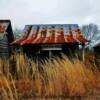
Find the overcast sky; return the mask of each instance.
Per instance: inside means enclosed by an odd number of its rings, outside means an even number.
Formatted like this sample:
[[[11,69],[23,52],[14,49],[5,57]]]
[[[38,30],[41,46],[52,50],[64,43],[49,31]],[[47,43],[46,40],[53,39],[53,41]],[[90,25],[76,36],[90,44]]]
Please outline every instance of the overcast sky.
[[[95,23],[100,25],[100,0],[0,0],[0,19],[11,19],[13,26],[16,27],[14,26],[20,27],[24,27],[24,25],[29,24],[42,24],[47,23],[45,24],[52,23],[73,23],[81,25],[84,24],[91,23]]]

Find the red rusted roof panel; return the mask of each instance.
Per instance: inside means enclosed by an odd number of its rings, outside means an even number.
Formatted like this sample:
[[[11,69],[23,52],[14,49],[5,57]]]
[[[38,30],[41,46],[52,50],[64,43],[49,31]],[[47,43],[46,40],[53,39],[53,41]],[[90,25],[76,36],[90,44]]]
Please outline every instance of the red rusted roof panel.
[[[17,43],[21,45],[28,44],[43,44],[50,43],[48,44],[53,43],[76,43],[74,42],[85,43],[87,41],[83,36],[80,30],[78,25],[76,24],[63,24],[61,25],[57,24],[54,24],[50,25],[31,25],[31,30],[28,25],[25,29],[30,31],[28,31],[28,36],[27,33],[26,35],[27,31],[25,31],[23,37],[16,42]]]

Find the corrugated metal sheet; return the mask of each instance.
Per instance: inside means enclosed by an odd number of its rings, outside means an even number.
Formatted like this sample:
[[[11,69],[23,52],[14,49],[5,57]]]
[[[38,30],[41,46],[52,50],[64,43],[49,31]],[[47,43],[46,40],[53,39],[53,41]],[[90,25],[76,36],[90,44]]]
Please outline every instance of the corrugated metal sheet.
[[[29,36],[32,26],[33,25],[26,25],[23,31],[23,35],[21,39],[18,39],[13,42],[13,43],[20,44],[24,42],[26,42],[26,40],[31,36]]]
[[[76,24],[61,24],[63,25],[57,24],[49,24],[51,25],[47,24],[49,25],[30,25],[31,27],[30,31],[28,31],[28,35],[26,35],[26,31],[24,31],[24,36],[20,39],[15,42],[16,43],[21,45],[28,44],[43,44],[50,43],[48,44],[57,43],[74,43],[76,42],[81,43],[85,43],[87,41],[83,36],[81,33],[81,32],[78,25]],[[26,26],[25,29],[27,30]],[[29,30],[29,25],[28,28]]]

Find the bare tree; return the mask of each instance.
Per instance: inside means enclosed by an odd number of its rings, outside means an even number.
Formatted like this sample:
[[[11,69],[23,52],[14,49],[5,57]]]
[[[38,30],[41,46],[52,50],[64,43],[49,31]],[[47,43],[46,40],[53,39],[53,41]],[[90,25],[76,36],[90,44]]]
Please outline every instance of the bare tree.
[[[87,40],[88,39],[90,41],[88,45],[91,45],[95,40],[96,42],[96,38],[100,31],[99,30],[98,25],[91,23],[92,24],[84,25],[81,27],[81,30]]]
[[[19,30],[21,29],[15,28],[13,32],[15,40],[16,39],[17,39],[21,37],[21,32],[23,31]]]

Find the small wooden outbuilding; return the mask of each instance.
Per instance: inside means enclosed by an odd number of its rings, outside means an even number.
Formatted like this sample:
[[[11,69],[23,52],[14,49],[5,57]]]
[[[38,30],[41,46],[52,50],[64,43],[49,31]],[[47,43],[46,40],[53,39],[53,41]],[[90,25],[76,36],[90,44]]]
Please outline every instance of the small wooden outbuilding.
[[[10,20],[0,20],[0,58],[3,57],[8,57],[12,51],[12,46],[11,48],[10,43],[14,41],[14,37],[12,29],[11,22]]]

